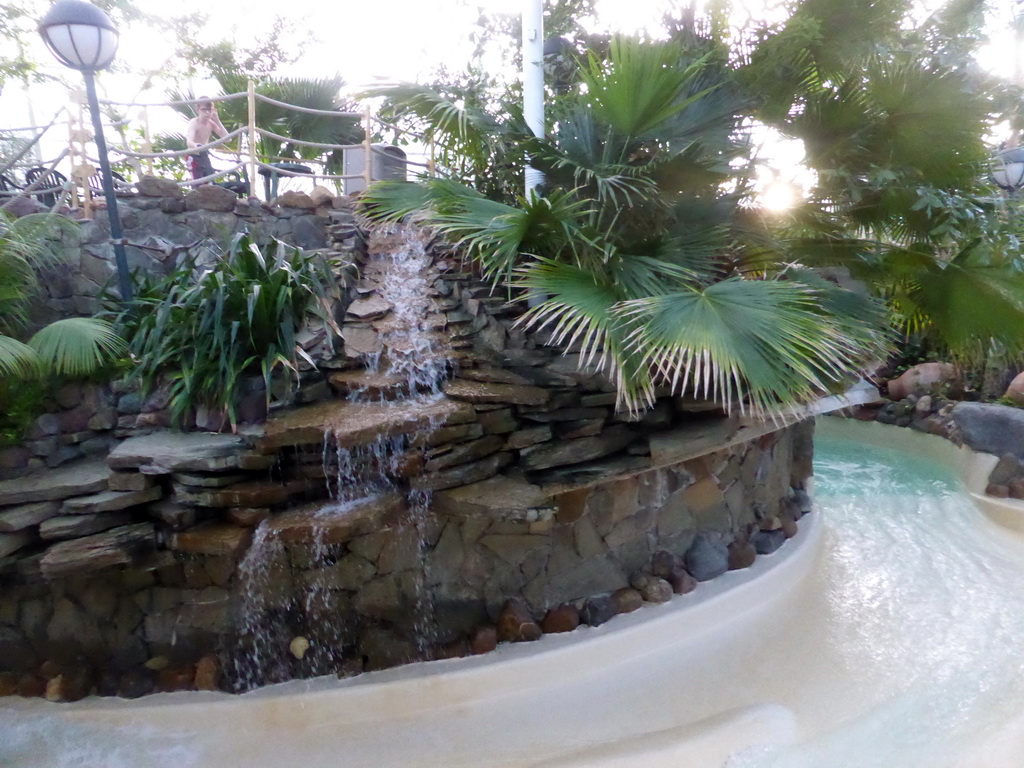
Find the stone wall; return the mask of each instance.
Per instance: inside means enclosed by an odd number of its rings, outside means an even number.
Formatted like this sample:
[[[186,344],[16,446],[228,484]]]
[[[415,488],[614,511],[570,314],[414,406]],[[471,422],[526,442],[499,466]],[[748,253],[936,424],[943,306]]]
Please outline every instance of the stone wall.
[[[360,248],[350,198],[334,196],[322,189],[313,196],[289,191],[267,204],[254,198],[242,199],[224,188],[208,184],[186,193],[172,183],[146,176],[137,186],[137,192],[118,194],[118,206],[126,243],[126,257],[131,271],[168,273],[186,248],[208,248],[212,254],[227,246],[233,236],[247,230],[260,245],[274,238],[305,249],[347,253]],[[100,297],[104,289],[117,290],[115,258],[105,210],[99,209],[91,219],[74,218],[79,226],[62,230],[53,246],[60,259],[41,273],[42,296],[35,309],[34,320],[39,323],[74,315],[93,315],[101,309]]]
[[[109,454],[65,463],[33,476],[0,482],[0,670],[0,691],[37,692],[51,684],[54,698],[72,698],[87,690],[134,696],[157,688],[212,687],[235,689],[311,674],[350,674],[418,659],[485,651],[499,640],[528,640],[584,622],[595,625],[648,601],[660,602],[781,546],[811,506],[803,487],[811,472],[811,421],[787,427],[726,416],[716,405],[665,395],[640,415],[617,411],[614,389],[603,375],[580,365],[579,357],[509,323],[522,309],[463,269],[457,255],[434,243],[418,276],[427,287],[415,313],[444,356],[441,392],[406,402],[410,387],[377,362],[395,360],[400,313],[382,283],[395,245],[386,238],[356,255],[361,278],[347,287],[341,338],[321,348],[318,368],[303,372],[300,391],[261,423],[232,434],[171,432],[138,420],[143,413],[161,413],[160,403],[129,402],[136,421],[124,423],[126,393],[117,395]],[[367,498],[347,499],[345,492],[359,475],[380,480]],[[350,237],[350,223],[338,221],[338,234]]]
[[[364,235],[357,228],[351,199],[333,196],[323,190],[312,196],[288,191],[268,205],[253,199],[241,200],[228,190],[208,185],[186,194],[173,184],[148,177],[138,184],[138,194],[121,196],[118,203],[125,233],[130,269],[152,274],[163,274],[174,268],[184,249],[208,248],[212,260],[238,232],[248,232],[262,245],[273,237],[295,246],[323,253],[341,280],[344,267],[358,260],[365,251]],[[45,412],[30,425],[24,443],[0,448],[0,481],[83,458],[105,455],[117,441],[170,426],[166,394],[160,391],[143,395],[123,380],[99,384],[69,383],[46,395]],[[42,292],[31,313],[37,325],[73,315],[91,315],[100,310],[103,289],[116,287],[116,271],[107,218],[101,210],[93,220],[76,220],[77,226],[63,233],[56,248],[61,257],[39,275]],[[323,330],[311,329],[300,339],[312,355],[323,341]],[[242,409],[262,421],[264,392],[254,392],[253,405]],[[220,429],[219,415],[199,412],[199,429]]]

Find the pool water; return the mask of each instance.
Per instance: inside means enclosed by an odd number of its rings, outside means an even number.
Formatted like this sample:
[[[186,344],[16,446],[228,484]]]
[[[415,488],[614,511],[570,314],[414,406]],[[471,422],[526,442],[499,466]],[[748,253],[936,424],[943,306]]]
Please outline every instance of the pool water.
[[[1018,768],[1024,764],[1024,537],[990,523],[976,508],[951,469],[949,445],[907,430],[821,419],[816,440],[815,512],[801,523],[801,533],[776,555],[759,559],[749,571],[729,573],[683,598],[565,636],[547,636],[537,643],[505,646],[489,656],[401,668],[342,682],[329,679],[285,684],[241,696],[174,693],[126,703],[94,699],[68,706],[21,700],[0,703],[0,766],[103,767],[381,768],[487,766],[623,768]]]

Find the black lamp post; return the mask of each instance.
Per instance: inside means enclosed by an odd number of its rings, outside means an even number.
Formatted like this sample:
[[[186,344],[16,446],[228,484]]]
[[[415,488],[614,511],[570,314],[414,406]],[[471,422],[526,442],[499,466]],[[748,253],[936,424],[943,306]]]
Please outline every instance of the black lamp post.
[[[994,155],[990,168],[990,175],[994,183],[1012,195],[1024,185],[1024,147],[1015,147],[1001,150]]]
[[[118,32],[109,18],[102,10],[82,0],[57,0],[40,22],[38,29],[47,47],[62,64],[82,72],[85,80],[87,96],[100,163],[102,184],[107,203],[111,238],[114,248],[121,296],[124,302],[130,302],[133,297],[121,225],[95,88],[94,73],[107,67],[114,59],[118,43]]]

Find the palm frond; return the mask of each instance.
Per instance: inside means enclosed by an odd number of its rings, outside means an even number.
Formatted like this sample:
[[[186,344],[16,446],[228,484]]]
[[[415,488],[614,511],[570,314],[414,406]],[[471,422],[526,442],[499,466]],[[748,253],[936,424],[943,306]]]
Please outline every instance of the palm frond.
[[[0,378],[7,378],[28,379],[37,376],[42,372],[43,368],[39,357],[31,347],[11,337],[0,335]]]
[[[92,373],[127,353],[127,346],[109,322],[93,318],[68,318],[47,325],[31,337],[28,344],[37,354],[46,367],[59,375],[82,376]]]
[[[773,281],[755,281],[732,278],[698,290],[684,290],[625,302],[622,313],[636,324],[627,339],[627,349],[660,380],[664,380],[676,391],[693,391],[696,395],[762,413],[814,396],[858,367],[862,352],[857,341],[844,333],[816,308],[816,293],[799,284]]]

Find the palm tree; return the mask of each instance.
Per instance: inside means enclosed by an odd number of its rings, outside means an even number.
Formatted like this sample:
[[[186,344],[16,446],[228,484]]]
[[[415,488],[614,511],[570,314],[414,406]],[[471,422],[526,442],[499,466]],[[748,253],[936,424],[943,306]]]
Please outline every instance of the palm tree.
[[[68,318],[48,324],[23,341],[28,324],[28,312],[32,295],[36,287],[36,275],[33,267],[54,256],[48,249],[49,239],[54,227],[70,228],[76,226],[61,217],[50,214],[36,214],[15,219],[5,216],[0,217],[0,383],[8,384],[50,374],[65,376],[82,376],[90,374],[125,353],[126,348],[109,323],[95,318]]]
[[[804,0],[786,22],[773,29],[748,57],[738,76],[760,95],[756,115],[788,137],[800,139],[806,148],[806,164],[814,173],[814,186],[783,231],[799,261],[812,266],[842,266],[886,300],[894,327],[936,351],[971,365],[995,345],[1012,356],[1024,354],[1024,282],[1018,256],[1019,211],[1003,206],[984,177],[988,151],[982,140],[995,116],[997,84],[988,82],[970,62],[970,50],[983,38],[984,3],[973,0],[946,3],[912,28],[907,23],[908,4],[899,0],[862,4],[837,3],[832,0]]]
[[[527,326],[552,329],[557,340],[581,346],[583,359],[601,364],[617,382],[621,405],[635,410],[650,403],[660,385],[761,412],[808,398],[834,387],[887,349],[879,304],[790,265],[786,244],[774,236],[750,201],[749,139],[743,125],[752,105],[735,76],[725,46],[712,40],[680,36],[661,43],[620,37],[610,43],[607,59],[593,55],[581,63],[583,88],[552,137],[520,139],[534,166],[546,171],[549,188],[546,197],[503,204],[453,182],[433,181],[417,187],[378,183],[364,199],[372,216],[394,219],[418,210],[422,220],[466,248],[492,280],[524,289],[538,303],[521,319]],[[476,123],[452,119],[448,123],[467,133]]]

